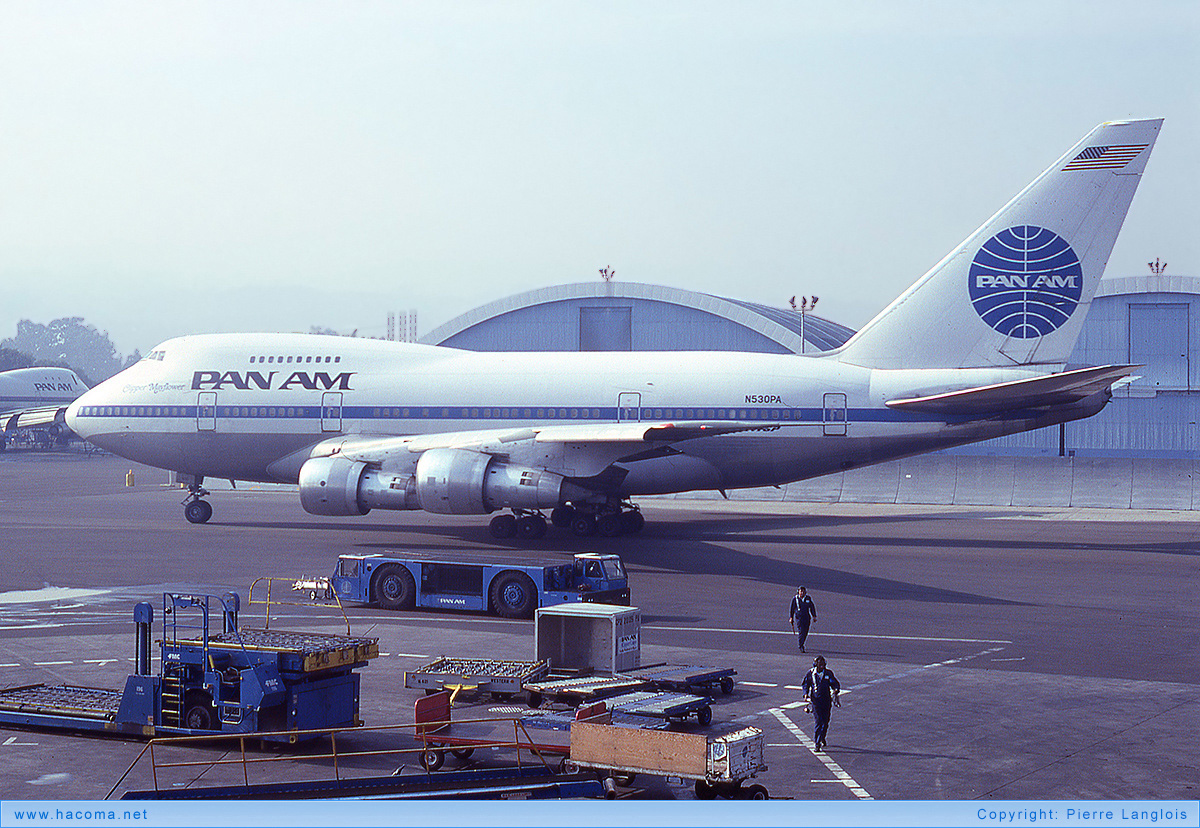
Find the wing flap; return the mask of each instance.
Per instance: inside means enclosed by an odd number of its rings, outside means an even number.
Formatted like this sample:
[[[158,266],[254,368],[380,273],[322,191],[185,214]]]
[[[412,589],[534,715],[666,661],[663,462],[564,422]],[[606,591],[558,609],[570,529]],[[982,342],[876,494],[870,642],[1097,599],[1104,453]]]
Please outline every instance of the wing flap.
[[[898,410],[951,414],[977,414],[1023,408],[1033,408],[1071,404],[1109,388],[1119,380],[1132,374],[1138,365],[1113,365],[1080,369],[1031,378],[926,396],[886,401],[887,407]]]

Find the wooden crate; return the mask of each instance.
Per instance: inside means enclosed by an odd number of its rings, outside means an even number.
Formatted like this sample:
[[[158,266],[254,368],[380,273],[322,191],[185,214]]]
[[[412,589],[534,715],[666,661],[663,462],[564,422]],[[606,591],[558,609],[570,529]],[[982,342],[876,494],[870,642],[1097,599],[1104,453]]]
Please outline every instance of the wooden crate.
[[[703,778],[707,772],[708,738],[705,734],[625,728],[584,722],[574,722],[571,729],[570,759],[582,765],[634,770],[664,775]]]

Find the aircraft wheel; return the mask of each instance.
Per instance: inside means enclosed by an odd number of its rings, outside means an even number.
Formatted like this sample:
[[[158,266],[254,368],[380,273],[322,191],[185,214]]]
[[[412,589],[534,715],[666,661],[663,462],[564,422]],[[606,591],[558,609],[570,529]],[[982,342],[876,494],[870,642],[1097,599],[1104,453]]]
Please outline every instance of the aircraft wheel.
[[[640,510],[627,510],[622,516],[627,531],[631,533],[641,532],[645,525],[645,519]]]
[[[407,568],[399,564],[387,564],[378,569],[374,579],[373,595],[380,606],[389,610],[411,609],[414,605],[416,588],[414,578]]]
[[[510,514],[505,514],[494,517],[490,522],[489,529],[491,534],[494,538],[503,539],[514,537],[517,533],[518,529],[518,525],[516,517]]]
[[[563,505],[555,508],[551,511],[550,520],[551,524],[557,528],[564,529],[569,528],[576,514],[575,510],[569,506]]]
[[[625,530],[624,522],[620,514],[606,514],[599,517],[596,521],[596,529],[601,536],[608,537],[615,537],[623,533]]]
[[[570,529],[574,535],[581,537],[588,537],[594,535],[597,530],[597,523],[594,517],[587,515],[579,515],[572,520]]]
[[[184,508],[185,517],[188,522],[195,524],[202,524],[207,522],[211,518],[213,511],[211,504],[203,500],[192,500]]]
[[[524,540],[531,540],[540,538],[544,536],[546,532],[546,520],[539,515],[525,515],[516,520],[516,532],[518,537]]]
[[[531,618],[538,602],[536,589],[531,579],[523,573],[510,571],[498,575],[493,581],[490,588],[490,597],[492,606],[497,614],[509,618]]]

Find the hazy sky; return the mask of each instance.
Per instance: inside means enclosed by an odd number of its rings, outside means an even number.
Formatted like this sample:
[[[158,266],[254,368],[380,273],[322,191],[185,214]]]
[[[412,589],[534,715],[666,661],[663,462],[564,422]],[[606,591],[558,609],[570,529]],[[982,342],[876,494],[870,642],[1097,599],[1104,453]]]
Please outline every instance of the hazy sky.
[[[4,1],[0,13],[0,338],[14,335],[17,320],[82,315],[127,352],[185,332],[308,329],[312,324],[382,336],[388,310],[418,309],[421,333],[483,302],[544,285],[593,280],[606,264],[623,280],[666,284],[781,306],[794,294],[819,294],[821,315],[858,329],[1100,120],[1165,116],[1164,128],[1108,268],[1108,276],[1139,274],[1158,256],[1176,273],[1199,275],[1200,5],[1194,2],[629,2],[81,3]]]

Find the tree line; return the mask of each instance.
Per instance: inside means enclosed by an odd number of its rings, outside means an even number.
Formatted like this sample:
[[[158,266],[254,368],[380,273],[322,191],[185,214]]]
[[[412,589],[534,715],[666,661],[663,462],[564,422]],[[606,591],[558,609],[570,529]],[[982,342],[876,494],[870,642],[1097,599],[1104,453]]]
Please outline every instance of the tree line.
[[[94,326],[85,323],[83,317],[68,317],[54,320],[44,326],[29,320],[19,320],[15,337],[0,340],[0,371],[17,368],[49,366],[71,368],[90,387],[142,359],[138,350],[125,357],[118,353],[107,332],[98,331]]]

